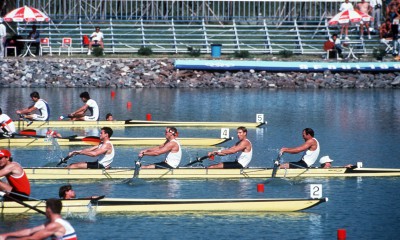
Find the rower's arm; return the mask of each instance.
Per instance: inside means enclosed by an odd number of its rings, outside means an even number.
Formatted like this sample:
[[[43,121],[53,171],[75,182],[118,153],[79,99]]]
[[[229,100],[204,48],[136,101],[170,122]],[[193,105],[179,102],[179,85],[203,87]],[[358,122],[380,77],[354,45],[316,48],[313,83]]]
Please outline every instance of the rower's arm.
[[[32,106],[21,110],[17,110],[16,113],[19,114],[28,114],[38,109],[34,106]]]
[[[107,144],[103,144],[102,147],[98,148],[97,146],[92,148],[86,149],[83,150],[79,152],[80,155],[84,155],[92,157],[94,157],[98,156],[102,154],[106,154],[108,150],[112,149],[111,148],[111,146],[108,142]]]
[[[30,236],[36,232],[37,232],[45,228],[45,226],[43,225],[41,225],[36,227],[24,229],[18,231],[7,233],[1,234],[0,237],[1,240],[4,239],[6,239],[10,237],[17,237],[20,239],[24,239],[20,237],[26,237]]]
[[[236,153],[240,151],[244,151],[246,149],[248,142],[249,141],[241,141],[240,143],[230,148],[219,151],[214,151],[214,154],[217,155],[223,156],[232,154]]]
[[[158,156],[164,153],[166,153],[172,150],[176,143],[174,142],[167,142],[167,143],[162,145],[158,147],[153,148],[142,151],[141,153],[144,157],[144,155],[153,156]]]
[[[51,223],[44,225],[43,224],[44,227],[38,230],[34,231],[31,235],[26,237],[20,238],[19,239],[33,240],[40,239],[46,239],[56,234],[57,233],[61,234],[60,233],[64,234],[65,233],[65,229],[61,226],[61,224],[55,222],[51,222]]]
[[[78,113],[84,113],[87,109],[89,106],[86,104],[85,103],[82,107],[75,111],[70,114],[73,115],[74,115]]]
[[[297,147],[291,148],[284,148],[286,147],[281,148],[280,152],[281,154],[286,153],[296,154],[304,151],[309,149],[312,145],[313,144],[312,140],[308,140],[302,145]]]

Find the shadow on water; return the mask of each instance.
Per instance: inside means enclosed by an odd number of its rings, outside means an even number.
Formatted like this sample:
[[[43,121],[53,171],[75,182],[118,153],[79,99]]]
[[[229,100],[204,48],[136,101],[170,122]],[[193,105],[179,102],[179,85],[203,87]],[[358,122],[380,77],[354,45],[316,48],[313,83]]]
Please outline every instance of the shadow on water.
[[[293,181],[286,178],[268,178],[264,183],[264,184],[268,184],[270,186],[274,186],[289,185],[293,185]]]

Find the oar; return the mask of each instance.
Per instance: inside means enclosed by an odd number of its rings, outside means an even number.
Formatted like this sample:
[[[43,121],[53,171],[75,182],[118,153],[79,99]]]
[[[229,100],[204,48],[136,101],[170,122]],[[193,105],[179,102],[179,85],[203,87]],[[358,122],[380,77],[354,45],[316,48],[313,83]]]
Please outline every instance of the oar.
[[[10,199],[25,207],[29,208],[35,211],[44,215],[45,215],[47,214],[43,211],[35,207],[25,203],[24,202],[19,200],[15,198],[10,196],[10,192],[8,192],[0,191],[0,196],[5,196]]]
[[[143,157],[138,157],[138,158],[135,162],[135,166],[134,173],[132,178],[138,178],[140,169],[141,167],[141,162],[140,162],[142,158]]]
[[[71,155],[70,157],[69,155],[65,157],[60,159],[60,162],[56,165],[57,167],[64,163],[67,163],[68,159],[72,158],[72,157],[76,155]]]
[[[49,136],[41,135],[37,135],[36,132],[37,134],[36,130],[30,129],[25,129],[27,130],[22,130],[18,133],[14,133],[13,135],[20,136],[32,137],[39,138],[46,138]],[[77,135],[70,135],[72,136],[62,137],[60,138],[62,139],[73,139],[77,137]]]
[[[275,178],[276,176],[276,174],[280,164],[281,156],[284,154],[279,153],[277,158],[274,162],[274,165],[272,173],[272,178]]]
[[[31,125],[33,122],[32,120],[25,118],[23,114],[17,114],[19,115],[19,119],[23,119],[26,123],[27,121],[27,126]]]
[[[100,137],[94,136],[89,136],[82,138],[82,141],[92,143],[99,143],[101,142]]]
[[[196,163],[202,163],[203,161],[204,160],[210,158],[212,160],[214,160],[214,155],[209,155],[211,156],[205,155],[207,156],[200,157],[196,159],[196,160],[185,165],[184,167],[187,167],[192,165]]]

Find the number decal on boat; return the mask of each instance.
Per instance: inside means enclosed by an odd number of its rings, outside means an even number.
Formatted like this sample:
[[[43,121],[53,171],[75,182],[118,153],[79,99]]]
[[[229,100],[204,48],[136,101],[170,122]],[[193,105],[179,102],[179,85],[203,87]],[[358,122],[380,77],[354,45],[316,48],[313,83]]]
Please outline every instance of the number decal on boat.
[[[314,199],[318,198],[322,198],[322,184],[310,184],[310,198]]]
[[[229,128],[221,128],[221,138],[229,138]]]
[[[264,123],[264,114],[256,114],[256,122],[259,123]]]

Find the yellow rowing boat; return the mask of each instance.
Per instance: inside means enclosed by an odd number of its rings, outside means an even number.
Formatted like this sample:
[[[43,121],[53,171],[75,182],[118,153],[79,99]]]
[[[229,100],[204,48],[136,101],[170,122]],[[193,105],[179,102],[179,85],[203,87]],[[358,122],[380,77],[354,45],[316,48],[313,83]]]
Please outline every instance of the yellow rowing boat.
[[[0,147],[23,147],[44,146],[48,146],[53,145],[52,139],[47,138],[43,137],[17,137],[13,138],[0,138]],[[111,140],[114,145],[121,146],[153,146],[160,145],[165,142],[165,138],[134,138],[116,137],[112,137]],[[186,146],[213,146],[221,144],[228,141],[233,138],[178,138],[181,145]],[[87,137],[79,136],[81,137],[76,137],[53,139],[61,146],[72,146],[95,145],[100,141],[98,137]]]
[[[34,121],[28,128],[61,128],[84,127],[106,127],[104,126],[113,127],[165,127],[169,126],[180,127],[197,127],[220,128],[236,128],[242,126],[249,128],[253,128],[260,127],[266,124],[268,122],[191,122],[169,121],[155,121],[137,120],[115,121],[63,121]],[[23,129],[28,127],[27,122],[23,121],[17,121],[18,126]]]
[[[327,198],[308,199],[296,198],[258,199],[145,199],[111,198],[105,198],[98,200],[83,199],[65,200],[62,201],[63,204],[62,213],[85,213],[89,212],[102,213],[119,212],[123,213],[140,212],[210,212],[208,211],[217,212],[287,212],[298,211],[310,208],[327,201]],[[0,206],[0,213],[7,214],[11,214],[34,213],[35,211],[16,202],[10,201],[3,201]],[[24,201],[24,203],[43,211],[45,210],[45,200],[40,201]]]
[[[263,178],[261,179],[271,178],[273,168],[257,168],[235,169],[214,169],[187,167],[189,168],[165,169],[140,169],[138,177],[142,179],[231,179],[254,178]],[[134,172],[134,168],[112,168],[107,170],[101,169],[70,169],[50,167],[40,167],[38,168],[24,168],[27,175],[30,180],[39,180],[60,179],[64,180],[97,179],[125,179],[132,178]],[[319,168],[297,169],[279,169],[275,177],[282,178],[289,178],[302,177],[306,178],[313,177],[396,177],[400,176],[400,169],[378,168],[355,168],[336,167],[327,169]]]

